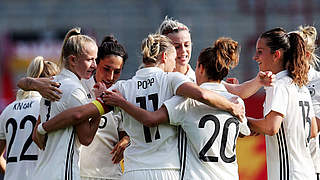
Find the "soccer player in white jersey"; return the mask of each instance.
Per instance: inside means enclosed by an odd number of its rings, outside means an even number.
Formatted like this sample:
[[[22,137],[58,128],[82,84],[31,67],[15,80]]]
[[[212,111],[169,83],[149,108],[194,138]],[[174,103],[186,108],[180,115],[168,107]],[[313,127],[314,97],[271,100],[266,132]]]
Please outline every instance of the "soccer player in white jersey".
[[[246,123],[246,118],[242,124],[237,119],[229,113],[206,105],[193,99],[176,96],[164,102],[164,105],[158,110],[154,112],[149,112],[138,108],[114,93],[110,92],[105,97],[106,103],[119,106],[143,124],[152,127],[162,123],[169,123],[176,126],[181,126],[186,133],[187,137],[187,143],[184,147],[186,157],[182,159],[180,179],[191,179],[195,180],[210,179],[238,179],[238,169],[236,160],[235,145],[239,132],[245,135],[249,135],[250,131]],[[198,58],[196,72],[196,79],[197,83],[200,87],[214,91],[227,98],[236,97],[243,105],[243,100],[227,92],[227,90],[221,82],[231,68],[237,65],[239,58],[239,50],[238,43],[229,38],[220,38],[215,43],[213,47],[209,47],[203,50]]]
[[[309,77],[309,82],[307,86],[309,90],[311,97],[316,118],[317,118],[317,122],[320,122],[320,72],[315,70],[314,68],[311,68],[308,73]],[[320,136],[318,132],[318,135],[310,140],[310,148],[311,156],[313,160],[315,171],[317,178],[317,180],[320,180]],[[318,131],[320,127],[320,124],[318,124]]]
[[[122,158],[123,160],[123,152],[129,142],[129,138],[123,129],[121,115],[111,112],[103,115],[97,133],[92,142],[89,146],[82,146],[80,153],[80,172],[82,180],[118,179],[122,176],[121,168],[119,163]],[[108,88],[118,80],[120,76],[122,68],[127,58],[127,54],[123,46],[116,41],[113,36],[106,36],[102,42],[98,49],[97,68],[95,75],[88,80],[82,80],[85,88],[87,90],[89,99],[94,97],[93,87],[96,82],[103,82],[106,86]]]
[[[191,58],[192,47],[191,36],[189,29],[186,25],[182,23],[177,20],[173,20],[173,19],[166,16],[165,18],[159,27],[158,32],[158,33],[166,36],[171,39],[174,46],[176,50],[177,55],[176,58],[176,63],[174,71],[179,72],[185,75],[190,78],[194,83],[196,78],[195,73],[189,63]]]
[[[88,103],[87,94],[80,81],[81,78],[89,79],[96,68],[95,60],[97,56],[97,45],[93,39],[85,35],[80,35],[80,28],[74,28],[69,31],[66,36],[62,48],[61,56],[59,61],[62,68],[61,72],[58,75],[54,77],[54,81],[61,83],[60,88],[63,92],[61,99],[58,101],[52,102],[46,99],[42,98],[40,104],[40,117],[41,123],[43,123],[66,109]],[[71,179],[80,180],[80,175],[78,162],[79,160],[79,151],[80,143],[86,145],[91,143],[98,127],[100,120],[100,115],[96,116],[93,116],[91,120],[84,121],[76,126],[73,126],[53,132],[47,134],[47,140],[44,146],[39,146],[44,151],[40,151],[38,161],[33,174],[33,180],[54,179]],[[43,134],[46,133],[41,124],[38,126],[38,131]],[[37,139],[35,135],[33,139]]]
[[[119,179],[122,174],[119,162],[123,157],[123,152],[129,143],[129,138],[123,130],[122,125],[121,115],[110,112],[104,115],[103,115],[97,132],[92,142],[88,147],[82,145],[80,152],[80,172],[82,180],[89,179]],[[106,36],[98,48],[98,56],[96,60],[97,65],[97,69],[94,75],[89,79],[82,79],[81,81],[89,99],[94,99],[95,95],[93,89],[95,82],[103,82],[108,88],[119,79],[123,66],[127,58],[127,54],[123,46],[117,42],[117,40],[112,36]],[[52,86],[53,82],[48,83],[42,79],[28,78],[23,78],[18,83],[21,88],[28,89],[33,88],[39,91],[43,94],[49,96]],[[48,121],[42,124],[48,132],[50,132],[70,126],[79,124],[81,122],[73,119],[74,116],[68,116],[70,113],[61,112],[59,117],[63,124],[53,123],[55,125],[59,124],[59,126],[50,126],[51,120]],[[43,85],[40,81],[44,81]],[[95,112],[91,112],[92,115]]]
[[[210,91],[202,89],[197,86],[180,73],[165,73],[164,71],[171,72],[175,66],[175,61],[176,54],[175,49],[168,38],[162,35],[152,34],[143,40],[142,47],[143,61],[145,67],[137,71],[135,76],[131,79],[126,81],[119,81],[110,89],[116,89],[120,91],[128,101],[144,109],[155,111],[163,102],[171,97],[175,94],[181,95],[198,99],[204,102],[218,107],[224,109],[231,104],[230,102]],[[127,113],[123,113],[123,125],[131,140],[131,145],[127,147],[124,154],[125,166],[125,172],[121,179],[178,179],[180,166],[177,145],[177,132],[175,127],[166,124],[162,124],[152,128],[147,127],[135,120]],[[200,94],[211,94],[210,96],[206,96],[199,97],[198,91],[204,91]],[[213,99],[204,100],[205,97],[209,97]]]
[[[265,134],[266,138],[267,169],[269,180],[282,179],[288,179],[292,180],[301,179],[316,179],[313,164],[308,145],[311,138],[316,136],[317,132],[317,127],[310,95],[306,86],[308,79],[309,62],[305,55],[306,51],[303,39],[296,33],[287,33],[283,28],[275,28],[262,34],[257,41],[256,48],[256,53],[253,59],[258,62],[260,70],[269,70],[276,74],[277,79],[273,87],[266,88],[266,98],[264,104],[264,118],[258,119],[248,118],[249,126],[253,131]]]
[[[7,106],[2,113],[0,117],[0,151],[2,155],[5,150],[6,152],[6,164],[1,164],[1,169],[5,170],[4,180],[19,179],[30,180],[38,158],[38,148],[32,141],[32,132],[37,120],[39,113],[41,95],[35,91],[27,91],[19,90],[17,93],[16,100]],[[52,62],[44,60],[44,57],[38,56],[29,64],[27,71],[27,76],[36,78],[53,76],[59,72],[58,68],[56,64]]]
[[[316,118],[320,120],[320,72],[315,70],[316,69],[320,70],[319,69],[319,63],[320,63],[319,59],[315,53],[316,47],[317,31],[315,27],[311,26],[300,26],[298,31],[293,31],[297,33],[304,39],[306,47],[306,52],[307,58],[311,61],[311,65],[308,74],[308,78],[309,82],[307,85],[308,88],[311,96],[313,105],[315,112]],[[319,133],[316,137],[311,139],[309,147],[310,147],[311,156],[313,160],[314,165],[317,178],[317,180],[320,180],[320,144],[319,137]],[[318,123],[318,125],[318,130],[320,127]]]
[[[229,111],[242,119],[244,114],[242,105],[233,103],[213,92],[200,88],[189,80],[183,75],[179,73],[166,73],[162,70],[168,71],[172,71],[174,67],[174,61],[176,54],[175,50],[169,39],[161,35],[151,35],[144,40],[143,47],[145,67],[137,72],[138,75],[147,74],[151,76],[143,75],[138,78],[154,78],[139,83],[137,86],[143,93],[147,93],[144,88],[146,88],[147,82],[152,86],[153,93],[163,91],[159,96],[155,95],[146,96],[153,102],[151,105],[153,110],[158,108],[159,104],[175,94],[175,90],[177,94],[193,97],[203,102]],[[162,125],[156,128],[150,129],[139,123],[135,128],[130,122],[135,122],[129,119],[126,122],[129,123],[125,129],[136,128],[130,131],[134,138],[138,138],[138,147],[137,140],[133,140],[131,144],[127,149],[134,145],[133,149],[136,153],[130,153],[124,155],[125,165],[125,174],[120,178],[124,179],[134,177],[140,179],[178,179],[180,165],[178,156],[176,134],[176,129],[168,125]],[[58,127],[66,122],[61,121],[61,116],[65,118],[66,120],[70,118],[73,123],[77,122],[81,122],[89,116],[94,116],[98,113],[92,103],[68,109],[53,118],[49,121],[43,124],[41,131],[49,131]],[[135,76],[132,80],[124,81],[116,85],[121,89],[127,84],[134,83]],[[145,102],[143,97],[138,97],[134,99],[137,100],[143,108]],[[159,158],[156,163],[150,161],[154,156]],[[133,89],[124,88],[129,91]],[[144,132],[146,132],[146,136],[143,136]],[[127,132],[131,139],[131,135]],[[143,137],[139,137],[141,133]],[[161,136],[160,132],[164,133]],[[104,85],[102,82],[100,85]]]

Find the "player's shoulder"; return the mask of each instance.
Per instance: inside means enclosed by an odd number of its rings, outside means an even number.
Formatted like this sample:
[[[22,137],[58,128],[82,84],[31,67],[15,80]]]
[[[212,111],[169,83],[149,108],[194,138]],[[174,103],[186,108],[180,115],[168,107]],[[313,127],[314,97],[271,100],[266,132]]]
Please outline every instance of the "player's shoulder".
[[[29,111],[27,112],[35,111],[35,113],[38,113],[39,109],[39,105],[41,98],[42,97],[34,97],[32,98],[24,99],[20,100],[16,100],[11,103],[8,105],[6,107],[2,112],[1,115],[1,117],[10,116],[14,114],[18,113],[22,111]]]
[[[187,79],[189,78],[183,74],[179,72],[167,72],[163,74],[166,76],[173,77],[174,78],[178,78],[176,77],[180,78]]]
[[[133,86],[135,84],[133,79],[130,79],[126,80],[119,80],[108,89],[111,90],[116,89],[120,91],[123,89],[126,90],[124,89],[128,89],[133,88],[130,86]]]
[[[82,94],[86,95],[87,94],[85,89],[84,88],[82,83],[78,80],[76,81],[72,78],[66,78],[59,81],[61,85],[60,85],[59,89],[63,92],[62,95],[64,97],[71,97],[71,94],[78,94],[82,95]]]
[[[285,86],[291,84],[292,84],[293,79],[291,77],[287,76],[283,76],[279,78],[274,82],[274,85],[279,86]]]

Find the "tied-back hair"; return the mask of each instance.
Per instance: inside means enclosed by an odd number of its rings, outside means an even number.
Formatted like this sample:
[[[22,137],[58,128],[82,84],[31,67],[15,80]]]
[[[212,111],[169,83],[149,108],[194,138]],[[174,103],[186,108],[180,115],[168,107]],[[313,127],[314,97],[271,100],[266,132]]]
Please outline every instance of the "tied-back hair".
[[[319,58],[316,54],[315,52],[317,48],[316,42],[317,38],[317,31],[315,27],[311,26],[299,26],[297,31],[292,31],[299,34],[304,40],[306,48],[306,51],[310,53],[310,63],[316,68],[314,69],[320,70],[320,62]]]
[[[173,45],[172,44],[170,39],[163,35],[157,34],[149,34],[147,38],[145,38],[142,42],[141,51],[143,58],[143,63],[146,64],[157,64],[158,62],[158,57],[161,53],[166,52],[173,52],[175,49]]]
[[[171,33],[176,33],[180,31],[185,30],[189,32],[189,28],[185,25],[177,20],[173,20],[173,18],[169,18],[167,15],[161,24],[157,32],[158,33],[163,35],[167,35]]]
[[[207,76],[209,80],[221,81],[225,77],[227,76],[230,69],[234,68],[238,64],[239,60],[240,47],[238,43],[230,38],[225,37],[221,37],[214,42],[213,46],[203,49],[200,54],[198,60],[198,66],[202,65],[204,68]]]
[[[293,80],[294,83],[300,87],[308,83],[308,77],[309,63],[306,57],[306,49],[304,41],[300,35],[296,33],[288,33],[282,28],[275,28],[265,32],[259,38],[265,38],[267,42],[267,46],[271,49],[271,53],[273,53],[277,50],[283,49],[283,65],[288,71],[289,75]]]
[[[107,56],[113,55],[120,56],[123,60],[123,64],[124,64],[128,57],[128,55],[124,47],[120,44],[118,42],[114,37],[115,36],[105,36],[101,44],[98,48],[98,55],[96,61],[97,64],[99,64],[100,60],[106,57]]]
[[[37,56],[37,57],[33,59],[33,60],[29,65],[27,71],[27,77],[37,78],[46,77],[50,77],[56,75],[58,72],[59,74],[59,69],[57,65],[55,63],[45,60],[44,59],[42,56]],[[36,96],[37,96],[38,93],[34,91],[25,91],[21,89],[19,89],[16,96],[16,99],[19,100],[30,98]]]
[[[67,59],[71,55],[77,56],[83,54],[86,46],[84,45],[87,43],[91,43],[96,44],[96,42],[90,37],[86,35],[82,35],[81,32],[81,28],[77,27],[68,31],[64,39],[63,43],[60,57],[59,62],[58,64],[61,69],[64,67],[69,68],[69,63]]]

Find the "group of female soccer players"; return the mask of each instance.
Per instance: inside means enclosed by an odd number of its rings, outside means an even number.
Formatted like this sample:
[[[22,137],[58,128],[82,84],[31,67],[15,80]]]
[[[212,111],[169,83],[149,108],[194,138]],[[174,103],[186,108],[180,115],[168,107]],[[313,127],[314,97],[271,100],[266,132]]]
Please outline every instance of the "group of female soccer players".
[[[191,35],[188,27],[178,21],[166,17],[156,33],[148,35],[142,42],[141,51],[143,63],[131,79],[118,81],[124,63],[128,57],[124,47],[111,36],[105,37],[99,48],[91,37],[82,34],[78,28],[71,29],[65,37],[59,63],[60,73],[48,73],[46,61],[39,64],[38,74],[47,73],[41,76],[29,75],[18,83],[19,87],[30,92],[39,91],[43,98],[26,97],[22,100],[17,99],[4,110],[0,118],[0,146],[2,151],[7,150],[7,168],[0,162],[5,172],[6,179],[117,179],[131,180],[136,179],[159,179],[163,180],[184,179],[239,179],[235,148],[238,137],[259,133],[266,135],[268,179],[319,179],[319,146],[318,127],[320,115],[319,90],[320,75],[317,69],[317,57],[314,53],[316,36],[316,28],[308,26],[289,33],[280,27],[262,33],[257,41],[254,60],[258,62],[260,71],[254,79],[240,84],[229,84],[223,80],[231,69],[239,63],[240,45],[230,38],[220,37],[210,46],[203,49],[198,57],[195,72],[189,64],[192,48]],[[242,98],[250,97],[265,85],[266,97],[264,107],[264,119],[254,119],[246,116]],[[119,161],[124,158],[124,173],[120,170]],[[38,78],[54,76],[53,79]],[[32,142],[31,137],[38,147]]]

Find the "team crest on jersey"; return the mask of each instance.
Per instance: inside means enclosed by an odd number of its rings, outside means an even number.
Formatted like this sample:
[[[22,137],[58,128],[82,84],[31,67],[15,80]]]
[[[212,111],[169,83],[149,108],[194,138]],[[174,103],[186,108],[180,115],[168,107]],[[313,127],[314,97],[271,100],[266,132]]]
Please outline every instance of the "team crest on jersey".
[[[315,94],[315,86],[316,85],[312,84],[308,86],[309,92],[312,98]]]

